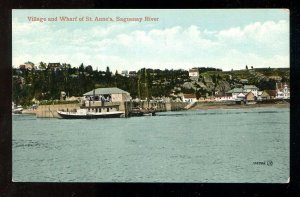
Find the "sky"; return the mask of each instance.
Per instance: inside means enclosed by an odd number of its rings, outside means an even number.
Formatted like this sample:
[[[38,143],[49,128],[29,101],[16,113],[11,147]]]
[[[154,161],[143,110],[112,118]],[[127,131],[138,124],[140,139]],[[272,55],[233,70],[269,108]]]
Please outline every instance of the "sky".
[[[92,65],[94,69],[105,70],[108,65],[112,71],[137,70],[141,68],[166,69],[188,69],[194,67],[212,67],[224,70],[239,69],[244,69],[246,65],[256,68],[269,67],[273,68],[290,67],[289,34],[289,10],[285,9],[182,9],[178,10],[164,9],[141,9],[137,10],[129,9],[84,9],[80,10],[46,9],[13,9],[12,14],[12,61],[14,68],[30,60],[37,65],[42,61],[47,63],[52,62],[68,63],[77,68],[82,62],[85,66]],[[95,21],[96,17],[101,18],[110,18],[114,21]],[[142,17],[142,21],[124,21],[124,17],[137,20]],[[61,17],[75,18],[72,21],[62,21]],[[145,17],[157,18],[157,21],[146,21]],[[36,17],[42,19],[33,21],[28,17]],[[50,22],[50,18],[58,19]],[[117,20],[118,16],[123,20]]]

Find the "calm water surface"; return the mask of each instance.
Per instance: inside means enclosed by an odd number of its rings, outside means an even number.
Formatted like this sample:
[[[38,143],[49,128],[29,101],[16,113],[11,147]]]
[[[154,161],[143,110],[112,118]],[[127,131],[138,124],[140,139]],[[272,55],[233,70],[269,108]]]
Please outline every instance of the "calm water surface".
[[[14,115],[12,123],[13,133],[13,181],[40,182],[189,182],[262,182],[269,183],[273,182],[280,183],[286,182],[289,176],[289,109],[263,108],[255,108],[251,109],[231,109],[201,110],[159,113],[153,117],[142,117],[111,119],[83,120],[38,119],[33,116],[23,115]]]

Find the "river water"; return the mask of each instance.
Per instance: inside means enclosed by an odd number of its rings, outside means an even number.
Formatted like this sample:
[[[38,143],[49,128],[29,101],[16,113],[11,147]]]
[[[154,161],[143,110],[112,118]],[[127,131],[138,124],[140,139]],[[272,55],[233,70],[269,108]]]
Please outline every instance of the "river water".
[[[254,183],[283,183],[287,181],[289,176],[289,109],[265,108],[254,108],[250,109],[231,109],[197,110],[174,112],[163,112],[151,117],[141,117],[87,120],[41,119],[27,115],[14,115],[12,123],[13,137],[13,167],[13,181],[22,182],[166,182],[237,183]]]

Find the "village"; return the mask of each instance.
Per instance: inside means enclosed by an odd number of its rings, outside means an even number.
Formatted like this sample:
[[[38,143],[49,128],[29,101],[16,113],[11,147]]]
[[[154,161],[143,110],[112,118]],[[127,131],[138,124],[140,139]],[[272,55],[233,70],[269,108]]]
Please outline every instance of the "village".
[[[280,82],[280,77],[277,77],[276,85],[276,89],[268,90],[261,90],[256,86],[249,83],[247,79],[240,79],[239,82],[240,82],[239,87],[236,87],[227,91],[223,95],[218,92],[215,92],[215,96],[205,99],[197,99],[194,94],[182,94],[182,102],[199,102],[203,101],[210,102],[228,102],[232,101],[238,104],[244,103],[245,104],[253,104],[257,102],[277,99],[281,99],[290,100],[290,89],[288,83]],[[198,81],[199,76],[199,72],[197,68],[189,69],[189,75],[192,80]],[[212,83],[211,79],[209,82]]]
[[[51,63],[45,63],[41,62],[38,68],[32,62],[27,62],[13,69],[13,100],[16,109],[22,109],[22,113],[30,113],[37,114],[38,117],[57,117],[57,110],[64,110],[68,111],[72,109],[86,108],[90,111],[95,112],[99,112],[124,111],[125,116],[134,115],[134,110],[139,109],[138,114],[150,114],[150,109],[153,111],[166,111],[183,110],[197,108],[197,105],[206,104],[220,106],[220,104],[237,106],[264,103],[274,104],[282,102],[289,103],[290,96],[289,77],[289,70],[285,69],[281,70],[268,68],[264,69],[248,69],[248,65],[245,70],[231,71],[224,71],[217,69],[208,67],[192,68],[188,70],[164,70],[142,69],[138,71],[131,71],[123,70],[119,75],[117,70],[114,75],[107,66],[107,71],[94,71],[91,65],[85,66],[83,64],[78,68],[72,68],[69,64]],[[97,78],[98,82],[96,85],[89,83],[75,94],[71,93],[72,89],[67,84],[71,84],[74,79],[74,85],[83,86],[78,80],[82,79],[87,81],[92,77]],[[31,99],[25,110],[20,105],[24,106],[19,96],[23,94],[24,88],[28,92],[32,92]],[[49,91],[39,93],[38,87],[44,90],[48,88],[54,91],[56,98],[49,97]],[[48,80],[48,87],[43,86],[38,79],[40,77],[47,80],[42,82],[44,83]],[[60,87],[55,87],[51,80],[62,86]],[[44,105],[48,110],[42,110]],[[278,72],[281,76],[275,75]],[[55,106],[53,110],[49,108]],[[17,94],[16,95],[16,91],[21,91]],[[77,93],[81,91],[80,95]]]

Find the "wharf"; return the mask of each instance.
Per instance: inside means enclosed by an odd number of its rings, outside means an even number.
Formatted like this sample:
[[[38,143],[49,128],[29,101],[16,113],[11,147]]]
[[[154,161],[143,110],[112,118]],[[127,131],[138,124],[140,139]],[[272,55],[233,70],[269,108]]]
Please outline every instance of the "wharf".
[[[178,102],[172,102],[154,101],[126,101],[125,103],[124,101],[125,117],[128,117],[130,113],[134,111],[135,109],[140,108],[142,112],[143,111],[152,111],[156,113],[156,112],[175,111],[184,110],[184,109],[188,103]]]
[[[87,101],[83,103],[73,104],[59,104],[45,105],[41,105],[37,108],[36,113],[37,118],[59,118],[57,111],[59,110],[70,111],[74,111],[79,109],[86,108],[96,112],[102,109],[115,108],[119,111],[123,111],[125,113],[125,117],[129,117],[130,112],[134,111],[137,107],[145,110],[149,109],[153,109],[157,112],[172,111],[186,110],[184,108],[188,103],[178,102],[174,102],[152,101],[135,101],[113,102],[109,102],[91,101]]]
[[[22,112],[22,114],[35,115],[36,115],[37,110],[35,109],[24,109]]]

